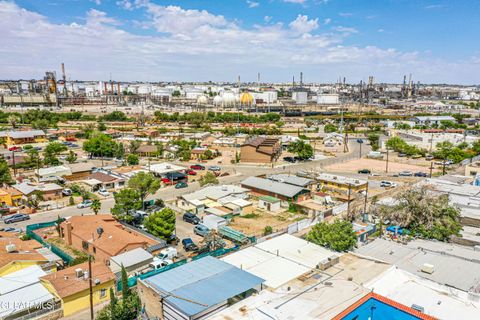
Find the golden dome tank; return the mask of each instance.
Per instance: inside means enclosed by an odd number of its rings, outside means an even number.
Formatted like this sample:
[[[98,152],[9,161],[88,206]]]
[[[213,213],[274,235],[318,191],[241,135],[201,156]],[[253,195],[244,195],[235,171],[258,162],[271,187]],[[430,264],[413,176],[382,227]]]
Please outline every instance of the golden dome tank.
[[[240,98],[240,103],[243,105],[249,105],[253,104],[254,99],[251,93],[246,92],[242,94]]]

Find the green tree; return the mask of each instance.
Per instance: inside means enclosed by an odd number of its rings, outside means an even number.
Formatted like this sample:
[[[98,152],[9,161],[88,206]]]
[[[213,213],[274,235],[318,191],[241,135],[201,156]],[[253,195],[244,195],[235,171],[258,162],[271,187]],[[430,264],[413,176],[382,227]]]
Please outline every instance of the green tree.
[[[13,114],[9,115],[11,116],[8,116],[7,120],[10,125],[11,125],[13,129],[17,128],[17,125],[20,121],[19,117]]]
[[[41,201],[44,201],[43,193],[39,191],[35,191],[29,195],[27,199],[26,204],[27,206],[34,209],[38,209]]]
[[[99,199],[95,199],[92,201],[91,208],[95,215],[99,214],[98,213],[101,209],[102,204],[101,203]]]
[[[108,157],[113,157],[118,149],[117,143],[109,136],[105,134],[98,132],[93,132],[88,140],[85,141],[83,145],[83,149],[89,153],[92,158],[92,156],[99,157],[97,156]]]
[[[112,288],[111,287],[109,291],[110,297],[110,303],[97,313],[95,318],[98,320],[134,320],[138,319],[142,306],[141,301],[139,297],[137,292],[132,290],[128,286],[128,277],[124,267],[122,265],[121,279],[122,299],[120,300],[116,297]]]
[[[335,220],[333,223],[321,222],[315,225],[307,235],[306,238],[309,241],[333,250],[342,252],[345,251],[350,250],[356,245],[357,239],[351,223],[343,220]]]
[[[130,141],[130,143],[128,147],[130,153],[135,153],[140,146],[141,146],[141,142],[137,140],[134,140]]]
[[[367,139],[369,140],[372,150],[377,151],[379,147],[379,141],[380,135],[375,133],[371,133],[367,135]]]
[[[140,164],[139,163],[139,159],[138,155],[134,154],[129,154],[126,159],[127,164],[131,166]]]
[[[77,157],[76,153],[72,150],[70,150],[69,153],[65,159],[66,161],[70,163],[74,163],[77,159]]]
[[[313,147],[309,144],[308,144],[303,140],[300,140],[302,139],[292,142],[288,145],[288,151],[297,155],[301,160],[305,160],[310,158],[314,156],[314,152]]]
[[[185,161],[189,161],[191,158],[191,151],[186,149],[178,152],[177,155],[180,159],[180,160]]]
[[[159,211],[152,214],[145,219],[144,224],[148,231],[152,234],[163,239],[166,239],[172,235],[175,229],[176,215],[175,211],[169,208],[164,208]]]
[[[111,212],[118,220],[127,221],[132,221],[132,216],[128,213],[132,211],[138,210],[142,207],[142,203],[138,191],[130,188],[126,188],[121,190],[114,195],[115,205],[111,208]]]
[[[324,127],[324,132],[327,133],[337,132],[338,130],[338,129],[335,125],[331,124],[326,124]]]
[[[142,208],[144,207],[144,201],[149,194],[153,194],[158,191],[161,185],[160,180],[155,177],[152,173],[140,172],[131,177],[128,183],[128,187],[137,191],[141,200]]]
[[[396,196],[396,205],[389,207],[382,207],[381,212],[382,216],[409,230],[414,234],[429,239],[436,239],[442,241],[448,240],[453,235],[458,235],[462,228],[460,221],[460,210],[449,204],[449,196],[446,194],[438,196],[431,194],[429,188],[411,188],[404,191]]]
[[[62,152],[67,150],[66,146],[58,142],[51,142],[45,147],[44,154],[44,163],[47,165],[54,165],[52,166],[58,165],[61,163],[58,159],[57,156]]]
[[[199,179],[199,182],[200,186],[204,186],[210,184],[219,184],[219,181],[217,177],[213,173],[209,171],[203,176]]]
[[[14,182],[12,178],[8,164],[5,159],[0,159],[0,183],[1,185],[10,184]]]
[[[101,132],[104,131],[108,130],[107,129],[106,125],[103,122],[99,122],[97,126],[97,130]]]
[[[179,90],[175,90],[174,92],[173,90],[172,97],[178,97],[182,94],[181,93]]]
[[[124,157],[125,153],[124,147],[123,143],[118,143],[115,147],[113,156],[118,159],[122,159]]]
[[[32,122],[32,128],[42,130],[46,130],[50,128],[51,126],[51,124],[49,120],[45,119],[37,119]]]

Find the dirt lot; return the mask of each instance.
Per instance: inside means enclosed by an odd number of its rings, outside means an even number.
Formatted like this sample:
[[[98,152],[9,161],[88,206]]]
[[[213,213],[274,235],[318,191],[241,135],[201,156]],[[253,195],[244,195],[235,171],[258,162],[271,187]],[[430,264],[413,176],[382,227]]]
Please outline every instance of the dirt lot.
[[[362,169],[368,169],[375,173],[385,173],[386,161],[382,160],[378,160],[365,158],[352,160],[347,162],[330,165],[325,167],[325,170],[329,171],[350,172],[356,172]],[[429,173],[429,167],[396,162],[392,161],[389,161],[388,168],[389,173],[397,173],[402,171],[421,172]],[[434,168],[433,172],[435,173],[438,170]]]
[[[264,211],[256,209],[253,213],[248,215],[235,217],[228,227],[238,230],[247,235],[252,236],[254,235],[257,236],[263,235],[264,230],[266,226],[271,226],[274,232],[287,227],[290,224],[298,220],[303,220],[306,216],[301,214],[296,214],[285,211],[280,213],[274,214],[268,213]]]

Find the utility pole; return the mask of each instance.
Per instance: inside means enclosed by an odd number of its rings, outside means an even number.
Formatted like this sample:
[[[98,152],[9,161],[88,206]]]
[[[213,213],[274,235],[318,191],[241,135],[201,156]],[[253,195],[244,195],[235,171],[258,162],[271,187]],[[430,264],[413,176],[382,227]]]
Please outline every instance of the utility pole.
[[[389,157],[389,150],[387,147],[387,151],[386,164],[386,173],[388,173],[388,169]]]
[[[12,150],[12,161],[14,174],[14,178],[16,178],[16,171],[17,173],[16,169],[15,154],[15,150]]]
[[[349,182],[348,187],[348,193],[347,208],[347,216],[351,215],[350,214],[350,205],[351,189],[351,185]]]
[[[90,316],[91,320],[94,320],[93,298],[92,271],[92,267],[91,262],[92,258],[90,254],[88,257],[88,264],[89,272],[88,276],[89,280],[89,293],[90,311]]]
[[[364,209],[363,211],[365,217],[367,210],[368,195],[369,185],[367,180],[366,191],[365,189],[364,205]]]
[[[430,171],[430,178],[432,178],[433,165],[433,161],[431,162]]]

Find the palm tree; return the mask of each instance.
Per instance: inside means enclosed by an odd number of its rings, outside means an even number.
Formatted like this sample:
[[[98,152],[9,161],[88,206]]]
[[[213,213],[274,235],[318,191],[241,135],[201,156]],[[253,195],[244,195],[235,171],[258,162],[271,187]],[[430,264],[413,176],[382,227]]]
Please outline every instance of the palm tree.
[[[100,200],[96,199],[92,201],[92,203],[91,208],[93,212],[94,212],[96,216],[97,215],[101,208],[101,204]]]

